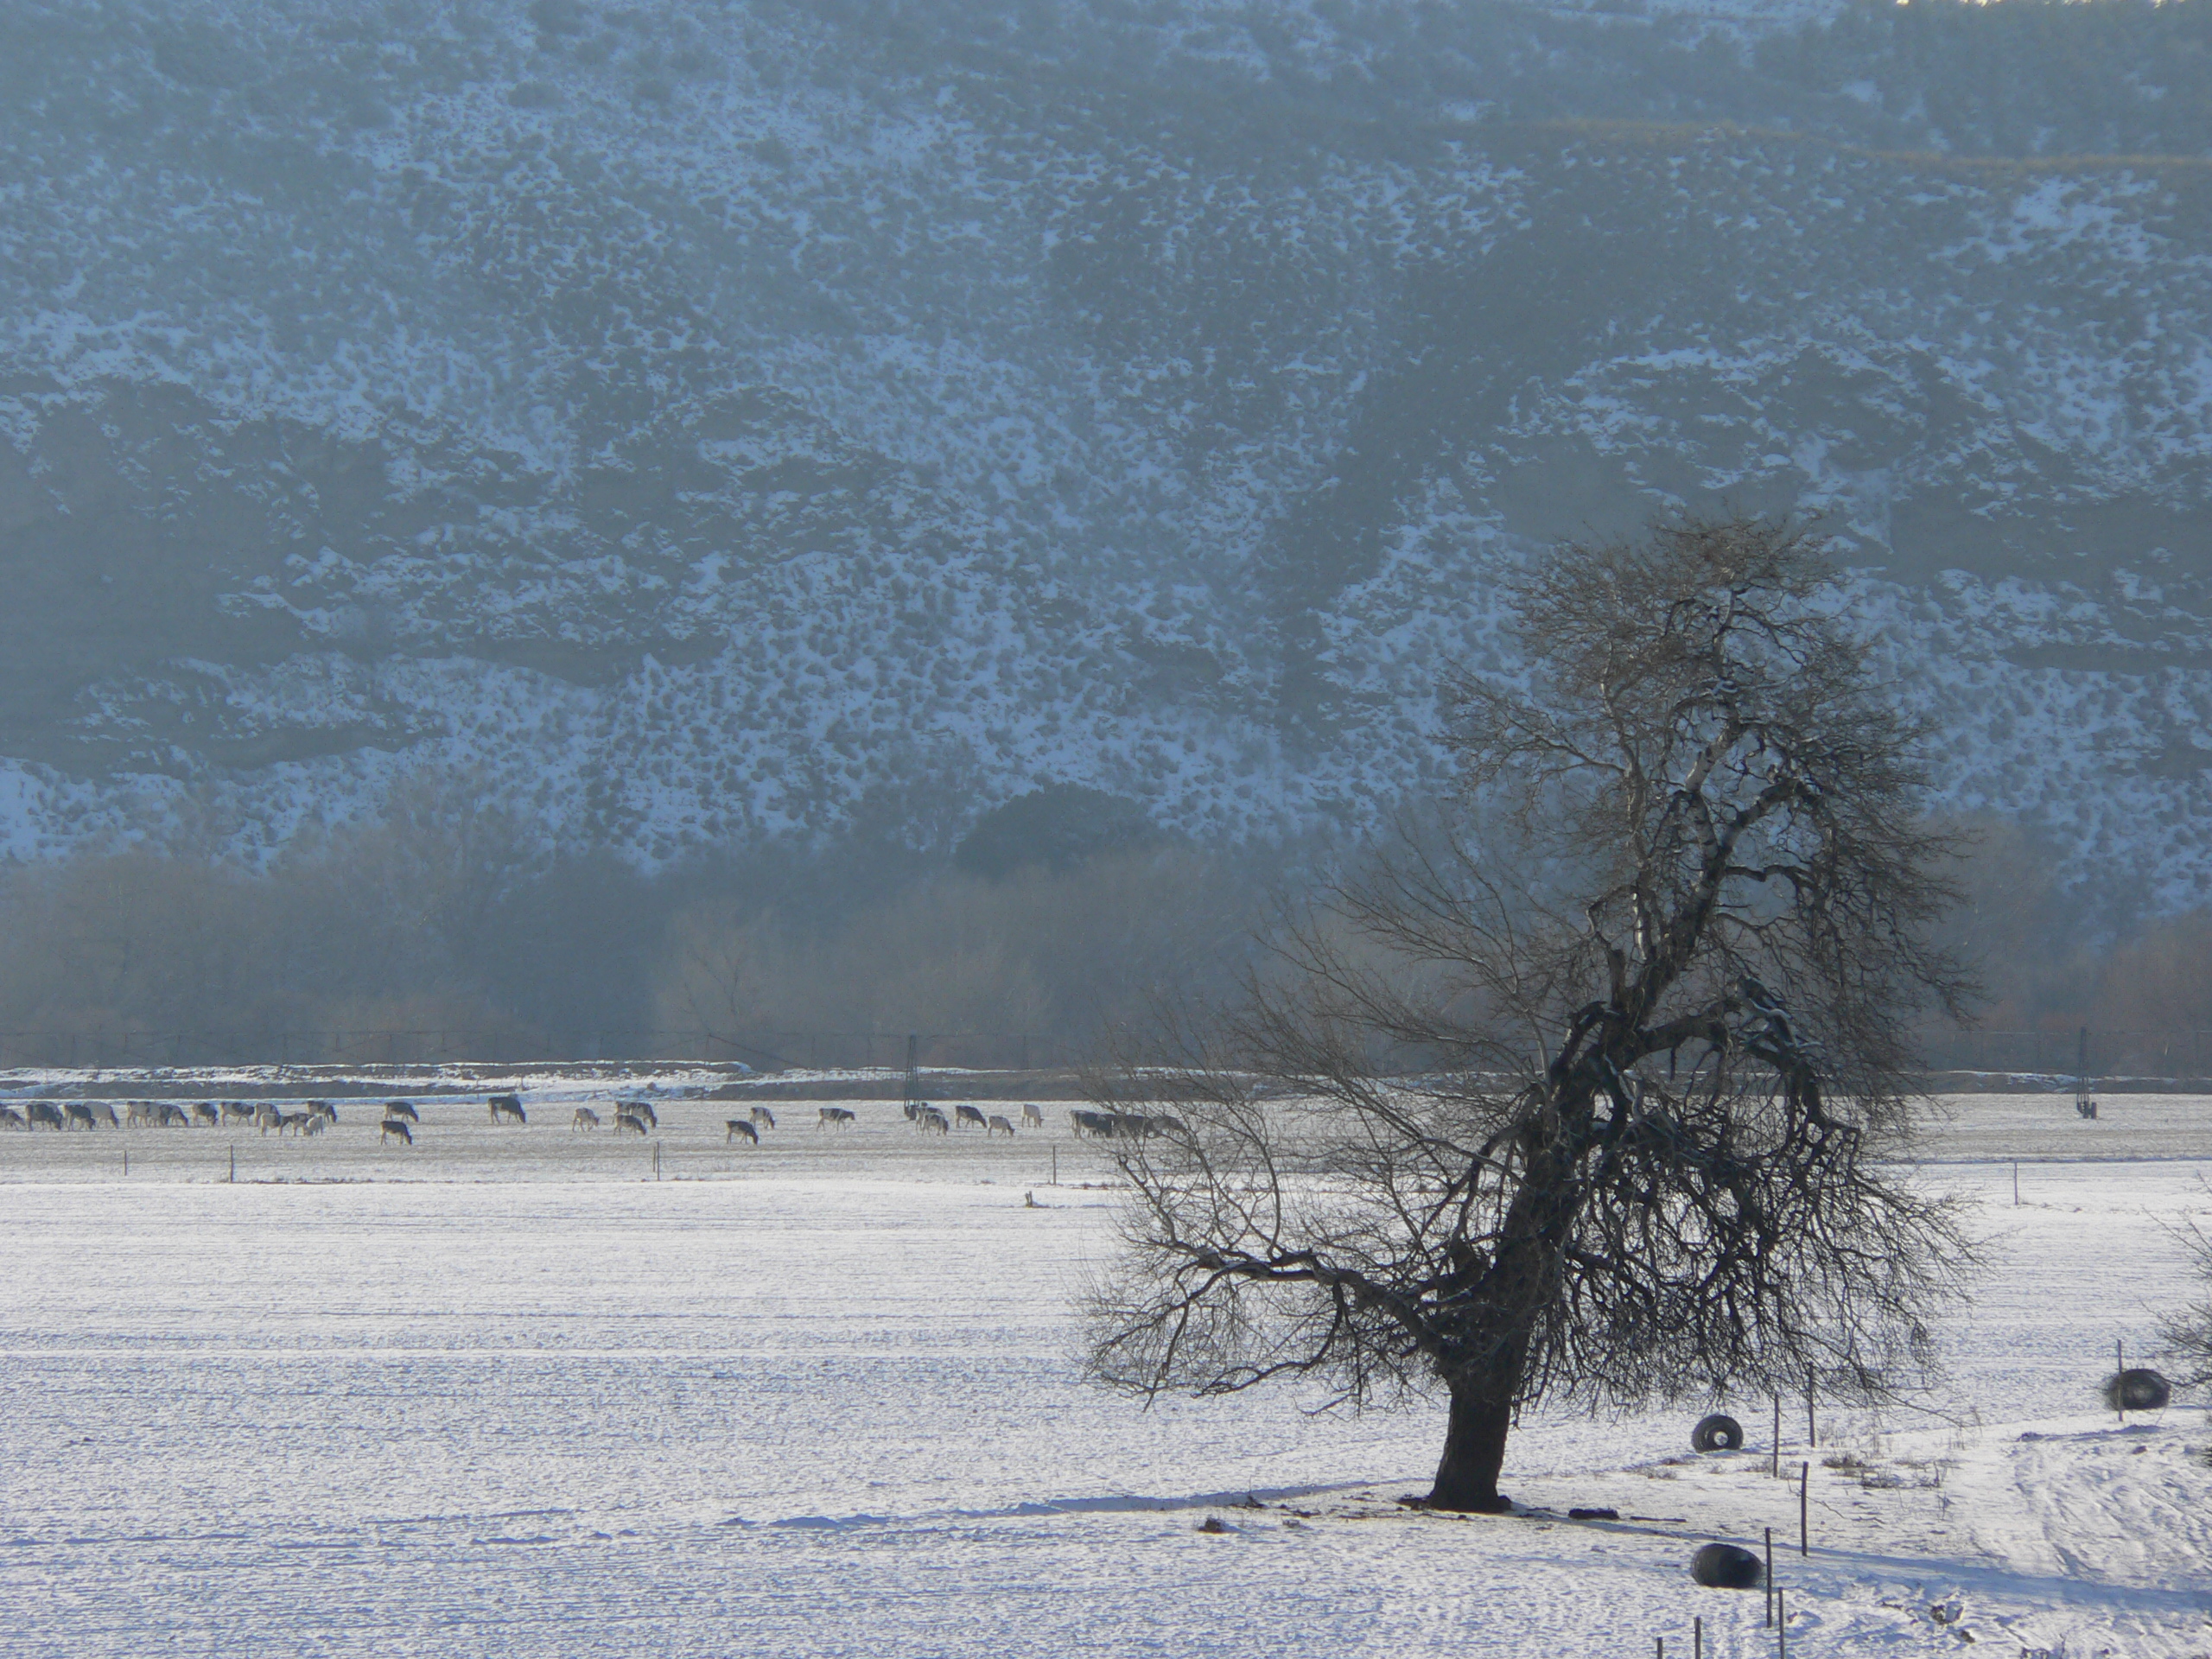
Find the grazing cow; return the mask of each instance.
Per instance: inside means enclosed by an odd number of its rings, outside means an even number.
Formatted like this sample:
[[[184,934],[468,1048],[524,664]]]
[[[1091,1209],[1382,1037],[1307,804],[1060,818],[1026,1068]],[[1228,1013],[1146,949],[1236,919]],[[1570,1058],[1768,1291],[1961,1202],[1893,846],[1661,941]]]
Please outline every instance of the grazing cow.
[[[831,1127],[842,1128],[852,1127],[855,1122],[855,1115],[851,1109],[826,1106],[819,1108],[817,1130]]]
[[[741,1135],[757,1146],[760,1141],[759,1132],[749,1120],[726,1120],[726,1145],[731,1143]]]
[[[339,1115],[334,1105],[328,1100],[310,1100],[306,1104],[306,1109],[311,1114],[334,1124],[339,1121]]]
[[[411,1147],[412,1136],[407,1122],[397,1116],[391,1116],[383,1120],[381,1126],[380,1143],[395,1135]]]
[[[650,1103],[641,1099],[616,1102],[618,1112],[625,1112],[641,1120],[657,1130],[658,1127],[657,1116]]]
[[[1153,1120],[1141,1115],[1128,1114],[1113,1114],[1110,1117],[1113,1134],[1132,1139],[1149,1138],[1155,1131]]]
[[[27,1130],[29,1126],[23,1116],[10,1107],[0,1106],[0,1125],[11,1129]]]
[[[286,1116],[281,1109],[272,1105],[264,1104],[257,1108],[253,1116],[253,1121],[259,1132],[264,1135],[273,1128],[282,1131]]]
[[[279,1133],[299,1135],[311,1132],[308,1127],[311,1123],[320,1128],[321,1121],[318,1115],[302,1111],[297,1113],[279,1114],[277,1123]]]
[[[1006,1116],[993,1114],[988,1118],[987,1136],[1001,1131],[1011,1139],[1015,1135],[1014,1126]]]
[[[192,1120],[190,1116],[181,1107],[162,1102],[157,1107],[157,1123],[161,1127],[190,1128]]]
[[[1191,1133],[1182,1120],[1172,1116],[1161,1116],[1150,1120],[1153,1133],[1166,1132],[1186,1136]]]
[[[618,1135],[625,1131],[633,1131],[641,1136],[648,1133],[645,1121],[632,1111],[622,1109],[616,1112],[615,1130]]]
[[[79,1122],[88,1130],[96,1128],[96,1123],[90,1106],[81,1103],[70,1103],[66,1104],[65,1110],[68,1125],[73,1128]]]
[[[943,1113],[931,1107],[925,1107],[918,1113],[915,1120],[918,1130],[924,1133],[934,1131],[942,1135],[950,1133],[950,1123]]]
[[[572,1121],[572,1132],[586,1129],[595,1130],[601,1127],[601,1121],[596,1113],[587,1108],[578,1108],[575,1113]]]
[[[1023,1104],[1021,1116],[1024,1128],[1043,1128],[1045,1121],[1041,1110],[1037,1104],[1032,1103]]]
[[[219,1127],[219,1116],[216,1105],[211,1102],[196,1103],[193,1109],[193,1116],[196,1122],[204,1123],[211,1127]]]
[[[1115,1119],[1109,1115],[1082,1109],[1074,1109],[1069,1114],[1077,1139],[1089,1135],[1109,1139],[1115,1133]]]
[[[774,1129],[775,1121],[772,1111],[765,1106],[755,1106],[750,1109],[749,1120],[753,1125]]]
[[[220,1104],[220,1118],[223,1122],[251,1122],[255,1116],[254,1108],[248,1103],[241,1101],[225,1101]]]
[[[510,1117],[518,1124],[526,1124],[525,1114],[519,1096],[513,1093],[491,1095],[487,1099],[491,1122],[495,1125],[505,1117]]]
[[[987,1128],[985,1115],[972,1104],[962,1103],[955,1106],[955,1123],[963,1126],[971,1122],[977,1128]]]
[[[385,1116],[390,1119],[400,1119],[419,1126],[420,1120],[416,1109],[410,1102],[403,1099],[388,1101],[384,1109]]]
[[[59,1131],[67,1128],[61,1111],[56,1107],[48,1103],[33,1102],[27,1104],[28,1123],[33,1127],[43,1125]]]
[[[149,1101],[132,1100],[127,1103],[124,1116],[126,1127],[136,1128],[143,1125],[151,1127],[158,1121],[156,1103]]]
[[[300,1115],[298,1131],[302,1135],[309,1136],[321,1135],[329,1121],[321,1114],[310,1112]]]

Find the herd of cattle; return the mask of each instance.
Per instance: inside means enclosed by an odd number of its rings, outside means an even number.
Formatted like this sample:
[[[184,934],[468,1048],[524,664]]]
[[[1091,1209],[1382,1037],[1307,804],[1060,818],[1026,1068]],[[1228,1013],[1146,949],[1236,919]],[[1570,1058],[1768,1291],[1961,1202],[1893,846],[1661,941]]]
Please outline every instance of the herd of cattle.
[[[973,1104],[963,1103],[954,1106],[950,1120],[941,1109],[927,1102],[908,1102],[904,1109],[906,1118],[923,1133],[950,1134],[954,1128],[977,1128],[988,1136],[1002,1133],[1012,1139],[1017,1132],[1010,1118],[1001,1115],[987,1115]],[[855,1122],[853,1113],[841,1109],[823,1108],[819,1127],[848,1127]],[[1022,1109],[1023,1127],[1042,1128],[1044,1122],[1041,1109],[1033,1103],[1025,1103]]]
[[[112,1104],[103,1102],[25,1101],[22,1110],[0,1103],[0,1129],[237,1127],[312,1137],[339,1121],[337,1108],[328,1100],[308,1100],[296,1111],[268,1103],[202,1101],[188,1108],[167,1102],[125,1101],[120,1120]],[[919,1132],[948,1135],[973,1126],[988,1136],[1017,1135],[1016,1123],[1007,1115],[986,1114],[973,1103],[957,1103],[950,1115],[929,1102],[907,1103],[904,1116]],[[1077,1110],[1069,1114],[1076,1137],[1144,1139],[1164,1133],[1188,1134],[1182,1122],[1173,1116]],[[422,1118],[410,1101],[392,1100],[383,1103],[378,1141],[412,1145]],[[659,1128],[654,1107],[642,1097],[612,1102],[613,1132],[645,1135]],[[747,1118],[726,1120],[726,1146],[742,1139],[757,1147],[762,1129],[775,1130],[776,1120],[769,1107],[753,1106]],[[520,1096],[504,1092],[486,1096],[491,1122],[527,1126],[526,1114]],[[817,1130],[850,1128],[858,1122],[853,1109],[827,1105],[818,1108]],[[571,1120],[571,1131],[596,1131],[607,1124],[598,1111],[578,1106]],[[1039,1105],[1026,1103],[1020,1110],[1021,1128],[1042,1130],[1046,1121]]]
[[[114,1105],[105,1102],[25,1102],[22,1110],[0,1104],[0,1129],[67,1128],[220,1127],[230,1124],[257,1128],[262,1132],[315,1135],[339,1120],[336,1108],[326,1099],[305,1102],[303,1109],[289,1112],[276,1105],[235,1101],[202,1101],[188,1108],[171,1103],[133,1100],[123,1103],[125,1114],[118,1120]]]
[[[1147,1139],[1166,1133],[1187,1136],[1190,1133],[1185,1122],[1173,1116],[1099,1112],[1077,1109],[1070,1113],[1077,1138],[1090,1136],[1101,1138]]]
[[[908,1102],[904,1108],[905,1117],[921,1133],[946,1135],[971,1127],[983,1131],[987,1138],[1001,1134],[1012,1139],[1017,1133],[1017,1124],[1007,1116],[986,1113],[972,1103],[954,1104],[949,1116],[944,1109],[929,1102]],[[1109,1113],[1077,1109],[1069,1114],[1076,1137],[1143,1139],[1166,1133],[1188,1135],[1187,1127],[1173,1116]],[[741,1136],[758,1145],[760,1128],[775,1128],[775,1119],[767,1107],[753,1107],[747,1120],[727,1120],[726,1142]],[[858,1119],[851,1109],[824,1106],[818,1108],[817,1130],[854,1127]],[[1020,1107],[1021,1128],[1042,1130],[1046,1124],[1041,1109],[1032,1102]]]

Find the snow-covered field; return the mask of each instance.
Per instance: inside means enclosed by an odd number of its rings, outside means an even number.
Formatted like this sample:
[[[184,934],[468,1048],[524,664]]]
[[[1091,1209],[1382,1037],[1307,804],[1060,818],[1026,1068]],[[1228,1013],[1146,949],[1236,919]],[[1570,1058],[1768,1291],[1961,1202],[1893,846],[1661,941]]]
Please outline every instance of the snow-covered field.
[[[1810,1463],[1811,1554],[1796,1554],[1796,1484],[1769,1478],[1769,1407],[1735,1402],[1752,1439],[1744,1455],[1692,1458],[1687,1408],[1618,1422],[1546,1414],[1516,1436],[1509,1470],[1523,1515],[1461,1519],[1418,1514],[1392,1501],[1424,1487],[1441,1430],[1435,1414],[1312,1417],[1294,1391],[1141,1408],[1076,1380],[1070,1299],[1108,1238],[1114,1198],[1100,1160],[1048,1105],[1046,1134],[922,1141],[887,1103],[854,1103],[855,1129],[818,1133],[812,1104],[779,1102],[761,1147],[724,1145],[731,1104],[655,1096],[663,1132],[648,1142],[569,1132],[575,1103],[606,1085],[526,1078],[530,1126],[493,1129],[480,1099],[424,1101],[416,1147],[379,1146],[372,1112],[341,1102],[340,1125],[314,1141],[210,1129],[0,1135],[1,1650],[10,1656],[129,1654],[1626,1655],[1689,1652],[1694,1617],[1713,1656],[1772,1652],[1762,1596],[1695,1589],[1685,1565],[1697,1542],[1775,1532],[1793,1654],[1980,1652],[2212,1655],[2212,1428],[2195,1404],[2117,1426],[2094,1401],[2117,1338],[2142,1352],[2158,1313],[2192,1288],[2162,1219],[2212,1212],[2212,1100],[2121,1098],[2083,1124],[2063,1096],[1963,1097],[1933,1139],[1929,1178],[1980,1194],[1990,1266],[1978,1304],[1951,1325],[1953,1378],[1923,1408],[1872,1417],[1825,1410],[1811,1452],[1800,1404],[1784,1411],[1783,1466]],[[1575,1505],[1617,1508],[1618,1522],[1571,1522]]]

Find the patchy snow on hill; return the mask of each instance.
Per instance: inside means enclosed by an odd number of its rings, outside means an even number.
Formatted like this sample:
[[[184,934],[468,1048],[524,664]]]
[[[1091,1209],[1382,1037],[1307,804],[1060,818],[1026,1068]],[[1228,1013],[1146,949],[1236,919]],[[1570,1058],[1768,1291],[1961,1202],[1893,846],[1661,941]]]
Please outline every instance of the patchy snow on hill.
[[[1166,829],[1232,839],[1363,823],[1436,782],[1439,677],[1496,656],[1495,585],[1535,550],[1686,508],[1815,514],[1866,582],[1905,697],[1942,725],[1947,804],[2031,823],[2077,874],[2127,868],[2158,906],[2202,902],[2209,879],[2212,278],[2190,9],[2044,8],[1994,90],[1976,52],[2012,11],[1789,5],[902,7],[896,31],[828,9],[677,10],[499,0],[412,29],[338,0],[289,10],[226,0],[176,16],[85,5],[20,9],[1,25],[0,528],[15,602],[0,624],[0,842],[34,855],[161,830],[171,812],[232,822],[249,857],[307,821],[372,814],[396,779],[454,775],[532,815],[549,842],[660,866],[705,849],[879,832],[940,846],[1014,795],[1059,782],[1128,797]]]

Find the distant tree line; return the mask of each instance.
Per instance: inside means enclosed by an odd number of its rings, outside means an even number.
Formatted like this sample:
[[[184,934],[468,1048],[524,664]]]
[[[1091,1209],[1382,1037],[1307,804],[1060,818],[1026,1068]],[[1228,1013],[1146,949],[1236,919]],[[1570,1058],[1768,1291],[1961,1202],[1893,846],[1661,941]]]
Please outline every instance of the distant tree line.
[[[1827,121],[1849,122],[1842,111],[1857,104],[1869,129],[1918,130],[1940,148],[1971,155],[2156,154],[2202,156],[2212,150],[2212,8],[2200,0],[1861,0],[1830,19],[1769,36],[1754,49],[1753,64],[1764,75],[1832,106]],[[1824,125],[1818,104],[1806,114]]]
[[[1076,789],[1039,791],[988,817],[955,848],[933,853],[859,840],[832,849],[753,849],[647,875],[607,855],[545,849],[531,823],[456,779],[397,790],[378,822],[304,832],[266,868],[241,868],[194,837],[0,870],[0,1031],[51,1033],[262,1033],[472,1032],[524,1053],[583,1052],[600,1033],[702,1033],[716,1054],[769,1033],[1034,1033],[1040,1052],[1063,1056],[1109,1026],[1142,1024],[1166,990],[1209,987],[1235,969],[1272,893],[1311,849],[1211,849],[1152,833],[1123,802]]]
[[[874,7],[813,7],[812,27],[841,35],[852,71],[889,83],[987,62],[1053,65],[1057,79],[1116,88],[1171,124],[1286,124],[1295,108],[1301,145],[1333,114],[1351,131],[1445,111],[1509,120],[1615,118],[1773,125],[1868,144],[2006,156],[2212,153],[2212,5],[2194,0],[1857,0],[1788,26],[1763,25],[1743,36],[1694,11],[1622,0],[1572,10],[1536,6],[1375,7],[1332,16],[1326,35],[1287,27],[1255,33],[1246,47],[1266,67],[1243,98],[1215,55],[1189,53],[1185,31],[1133,10],[939,3],[902,7],[900,29],[885,30]]]
[[[1155,834],[1123,803],[1075,789],[1040,791],[989,815],[953,848],[932,852],[861,840],[826,849],[751,849],[645,875],[607,855],[546,849],[527,819],[453,779],[402,786],[375,823],[304,831],[266,868],[241,868],[200,837],[0,869],[0,1030],[42,1033],[493,1032],[526,1052],[576,1052],[598,1033],[702,1032],[741,1045],[764,1033],[1030,1033],[1063,1053],[1111,1030],[1141,1030],[1178,998],[1214,992],[1236,976],[1281,898],[1298,896],[1332,863],[1328,846],[1208,847]],[[2212,1031],[2212,911],[2161,915],[2118,874],[2100,887],[2063,886],[2056,859],[2017,826],[1969,819],[1963,906],[1949,941],[1981,967],[1990,995],[1980,1024],[1999,1032]]]

